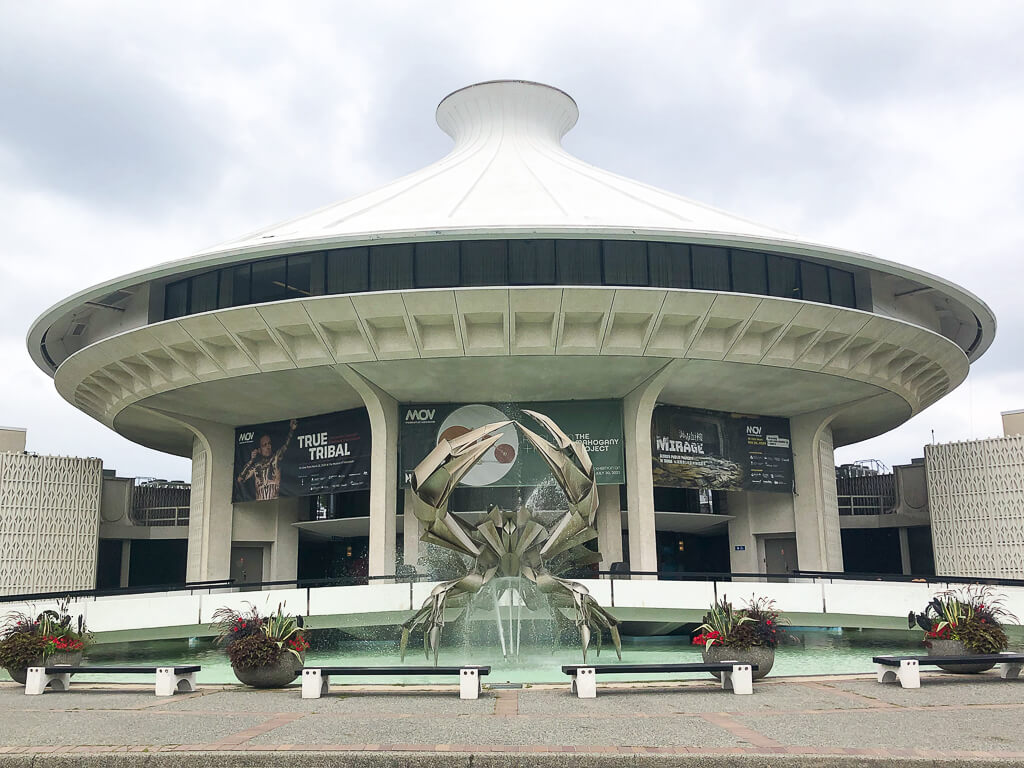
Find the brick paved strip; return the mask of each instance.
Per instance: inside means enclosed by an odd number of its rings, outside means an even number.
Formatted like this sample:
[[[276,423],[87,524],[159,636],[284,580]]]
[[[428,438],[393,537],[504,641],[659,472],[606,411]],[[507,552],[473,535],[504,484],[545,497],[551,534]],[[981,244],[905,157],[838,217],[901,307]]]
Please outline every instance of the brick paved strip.
[[[211,745],[214,749],[222,746],[239,745],[261,735],[306,716],[307,713],[297,712],[293,713],[280,713],[256,726],[230,735],[219,740]]]
[[[742,725],[730,716],[724,713],[703,713],[701,718],[712,724],[725,730],[734,736],[756,747],[765,748],[772,748],[784,746],[781,743],[747,726]]]
[[[914,749],[885,750],[847,749],[835,751],[825,748],[803,747],[759,748],[755,747],[591,748],[568,749],[556,746],[507,746],[468,752],[443,752],[401,749],[402,745],[366,745],[371,751],[352,751],[345,745],[325,745],[321,748],[289,745],[265,745],[243,751],[181,751],[171,747],[155,748],[148,753],[116,754],[90,747],[74,754],[37,754],[0,755],[0,768],[210,768],[300,768],[311,765],[342,768],[381,768],[398,764],[412,768],[621,768],[721,768],[737,766],[768,768],[789,764],[800,768],[892,768],[914,764],[962,768],[966,762],[972,768],[1005,768],[1024,759],[1024,753],[948,752]]]
[[[514,716],[519,714],[519,695],[518,691],[512,690],[501,690],[496,693],[494,715],[499,716]]]

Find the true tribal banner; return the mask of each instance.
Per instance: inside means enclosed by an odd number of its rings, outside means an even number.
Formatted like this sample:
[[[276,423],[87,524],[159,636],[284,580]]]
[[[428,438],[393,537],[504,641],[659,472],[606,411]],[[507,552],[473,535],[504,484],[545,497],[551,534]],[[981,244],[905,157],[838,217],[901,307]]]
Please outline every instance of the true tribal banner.
[[[238,427],[235,432],[235,446],[233,502],[270,500],[282,497],[298,497],[369,489],[371,432],[367,413],[363,408],[278,422]]]

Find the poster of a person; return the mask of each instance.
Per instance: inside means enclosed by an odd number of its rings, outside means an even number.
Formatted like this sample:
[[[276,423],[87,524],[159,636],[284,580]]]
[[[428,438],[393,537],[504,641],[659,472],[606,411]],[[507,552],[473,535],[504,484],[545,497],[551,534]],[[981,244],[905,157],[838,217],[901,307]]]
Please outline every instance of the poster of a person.
[[[272,500],[279,497],[281,482],[281,460],[289,447],[297,426],[297,419],[292,419],[289,423],[289,431],[282,445],[275,451],[273,450],[272,439],[269,434],[263,434],[259,441],[259,447],[252,450],[250,462],[241,470],[236,482],[241,486],[252,478],[255,488],[255,500]]]

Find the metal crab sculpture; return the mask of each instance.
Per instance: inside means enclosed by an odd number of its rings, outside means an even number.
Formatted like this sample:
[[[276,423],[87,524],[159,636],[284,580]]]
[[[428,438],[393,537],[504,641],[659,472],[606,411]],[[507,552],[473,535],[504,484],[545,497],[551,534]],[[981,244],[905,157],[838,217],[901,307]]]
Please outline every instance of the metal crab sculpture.
[[[455,618],[466,610],[472,597],[495,577],[519,577],[517,592],[526,609],[535,610],[538,593],[547,595],[551,608],[571,611],[580,634],[584,663],[592,637],[599,653],[604,630],[608,629],[620,660],[622,649],[617,620],[596,602],[582,584],[554,575],[569,568],[599,562],[600,554],[583,546],[598,535],[594,525],[598,503],[597,486],[592,462],[582,443],[571,440],[548,416],[524,410],[551,434],[554,444],[515,421],[494,422],[452,439],[443,439],[413,471],[411,482],[415,515],[427,528],[420,539],[473,558],[472,566],[464,576],[437,585],[419,610],[402,625],[400,649],[403,660],[411,631],[423,627],[425,653],[436,664],[446,608],[457,611]],[[555,479],[568,500],[568,510],[549,531],[525,506],[512,513],[492,506],[484,520],[474,526],[449,510],[449,498],[463,477],[501,437],[500,430],[513,422],[548,464]]]

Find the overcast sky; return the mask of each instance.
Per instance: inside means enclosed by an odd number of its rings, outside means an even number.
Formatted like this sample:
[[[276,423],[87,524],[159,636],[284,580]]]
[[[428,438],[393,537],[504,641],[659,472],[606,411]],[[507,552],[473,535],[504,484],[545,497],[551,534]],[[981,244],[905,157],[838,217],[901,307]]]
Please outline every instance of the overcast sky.
[[[434,124],[435,105],[450,91],[476,81],[501,78],[534,79],[565,89],[577,100],[582,117],[563,144],[588,162],[808,238],[921,268],[960,284],[990,304],[1000,324],[995,343],[959,389],[894,432],[838,452],[838,461],[875,457],[891,465],[921,454],[924,442],[1000,435],[999,411],[1024,408],[1022,271],[1024,175],[1024,2],[867,2],[572,2],[462,3],[72,2],[0,0],[0,314],[0,353],[4,362],[0,425],[27,427],[29,451],[98,456],[122,474],[187,479],[190,463],[130,444],[66,403],[30,360],[23,341],[31,321],[48,306],[88,285],[164,261],[373,188],[447,153],[451,141]]]

